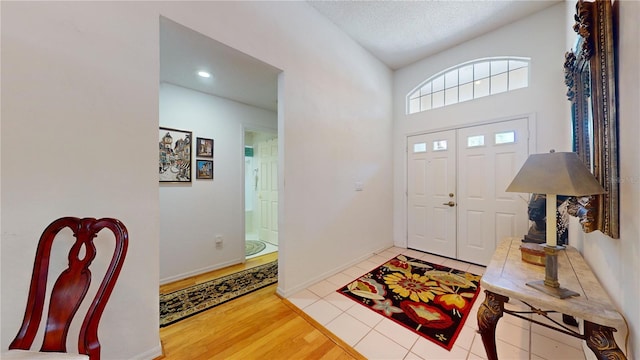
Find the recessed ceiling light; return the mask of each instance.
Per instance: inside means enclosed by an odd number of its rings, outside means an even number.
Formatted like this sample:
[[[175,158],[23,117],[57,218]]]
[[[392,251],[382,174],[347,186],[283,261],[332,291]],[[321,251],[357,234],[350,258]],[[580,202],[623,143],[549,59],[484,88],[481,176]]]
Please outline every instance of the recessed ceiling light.
[[[211,74],[207,72],[203,71],[199,71],[198,74],[201,77],[206,78],[210,78],[211,76]]]

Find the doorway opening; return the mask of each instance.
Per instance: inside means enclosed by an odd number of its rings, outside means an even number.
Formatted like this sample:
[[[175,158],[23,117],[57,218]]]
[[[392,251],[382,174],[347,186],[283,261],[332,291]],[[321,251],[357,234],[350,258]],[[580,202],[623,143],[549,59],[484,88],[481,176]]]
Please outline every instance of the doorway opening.
[[[257,257],[278,251],[278,178],[278,140],[277,133],[252,130],[245,130],[244,137],[244,191],[245,237],[246,259]]]

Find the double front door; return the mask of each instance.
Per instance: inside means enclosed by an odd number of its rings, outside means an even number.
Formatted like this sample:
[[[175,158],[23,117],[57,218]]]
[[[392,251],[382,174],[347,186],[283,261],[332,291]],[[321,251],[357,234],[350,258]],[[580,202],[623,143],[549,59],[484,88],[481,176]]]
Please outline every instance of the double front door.
[[[412,136],[408,137],[408,212],[408,247],[485,266],[489,261],[499,240],[508,236],[522,236],[528,229],[527,200],[522,194],[504,192],[528,156],[528,120],[524,118],[508,121]]]

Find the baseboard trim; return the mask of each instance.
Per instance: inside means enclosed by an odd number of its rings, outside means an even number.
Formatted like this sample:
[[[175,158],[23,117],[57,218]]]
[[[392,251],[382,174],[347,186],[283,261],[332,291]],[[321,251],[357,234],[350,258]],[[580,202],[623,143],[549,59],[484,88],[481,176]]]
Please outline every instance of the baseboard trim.
[[[137,360],[160,359],[164,358],[164,351],[161,343],[159,342],[158,346],[155,347],[149,350],[137,355],[136,356],[131,358],[131,360]]]
[[[200,275],[208,272],[243,263],[246,260],[245,259],[235,259],[203,268],[198,269],[184,273],[176,275],[161,279],[160,280],[159,284],[162,285],[181,280],[194,276]]]
[[[285,290],[281,287],[282,283],[278,281],[278,287],[276,293],[283,298],[287,298],[296,293],[307,288],[312,285],[318,282],[336,274],[365,260],[386,250],[394,246],[393,244],[389,244],[358,257],[353,259],[349,262],[343,265],[320,274],[296,286]]]

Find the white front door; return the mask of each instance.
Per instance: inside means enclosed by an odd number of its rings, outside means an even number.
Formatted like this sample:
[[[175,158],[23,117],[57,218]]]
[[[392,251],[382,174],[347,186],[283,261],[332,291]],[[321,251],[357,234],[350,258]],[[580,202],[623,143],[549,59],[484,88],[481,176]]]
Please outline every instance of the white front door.
[[[455,204],[456,172],[456,157],[455,130],[408,137],[408,247],[449,257],[456,257],[456,207],[448,204]]]
[[[278,169],[278,140],[276,138],[256,144],[257,150],[257,156],[259,164],[258,180],[259,184],[258,189],[259,223],[258,235],[260,240],[276,245],[278,244],[278,183],[277,179]]]
[[[506,237],[526,235],[528,227],[527,200],[514,193],[507,193],[505,190],[526,160],[528,153],[528,137],[527,118],[510,121],[458,129],[458,259],[478,264],[487,265],[491,258],[498,242]]]
[[[498,241],[506,236],[520,236],[526,233],[528,226],[527,201],[517,194],[504,191],[528,156],[528,119],[507,121],[408,137],[408,180],[407,241],[410,248],[483,265],[488,264]]]

